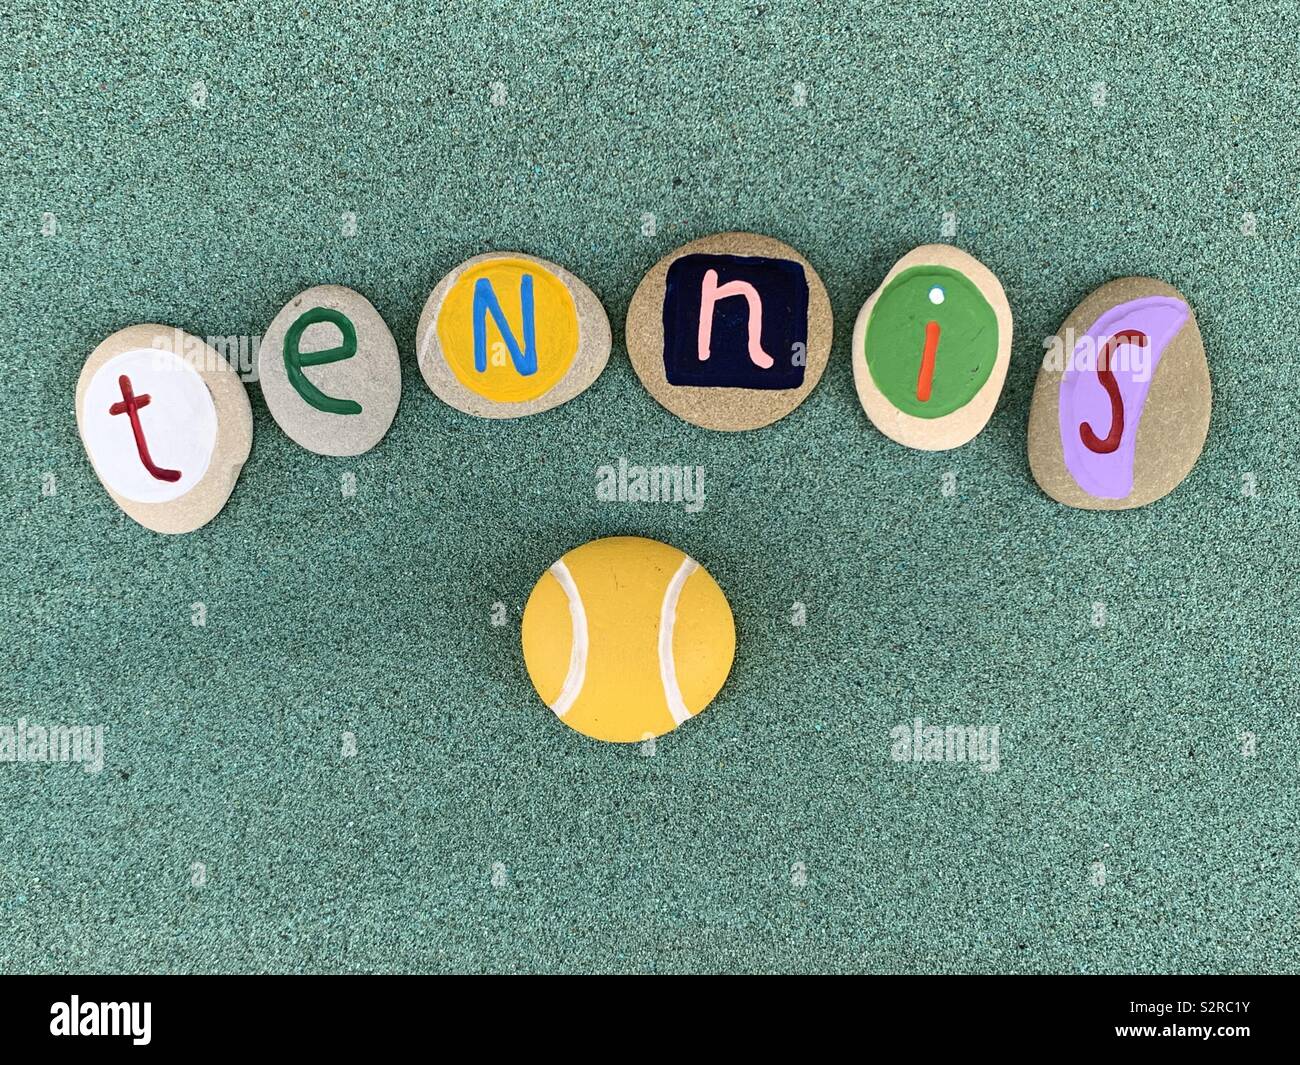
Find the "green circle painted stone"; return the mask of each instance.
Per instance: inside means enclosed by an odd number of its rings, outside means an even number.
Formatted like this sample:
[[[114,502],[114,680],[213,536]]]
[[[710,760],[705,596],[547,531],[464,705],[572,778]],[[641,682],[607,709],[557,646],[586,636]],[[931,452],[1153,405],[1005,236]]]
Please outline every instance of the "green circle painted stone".
[[[914,417],[930,419],[946,416],[967,405],[984,387],[997,362],[999,347],[998,318],[992,306],[972,281],[960,271],[940,265],[920,265],[903,270],[884,288],[871,314],[859,358],[863,358],[878,389],[895,408]]]

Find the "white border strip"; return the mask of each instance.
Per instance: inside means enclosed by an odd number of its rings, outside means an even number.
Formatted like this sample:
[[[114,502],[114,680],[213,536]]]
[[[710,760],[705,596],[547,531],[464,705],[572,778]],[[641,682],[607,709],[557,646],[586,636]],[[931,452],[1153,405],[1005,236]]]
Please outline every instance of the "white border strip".
[[[673,632],[675,625],[677,606],[685,582],[699,566],[692,558],[686,557],[672,579],[666,591],[662,607],[658,637],[658,648],[660,672],[670,714],[676,724],[680,724],[692,716],[684,704],[677,679],[673,650]]]
[[[550,567],[550,571],[560,584],[568,600],[572,631],[572,646],[568,672],[561,691],[551,707],[558,717],[564,717],[576,700],[584,684],[589,645],[588,627],[584,607],[574,579],[562,560],[558,560]]]

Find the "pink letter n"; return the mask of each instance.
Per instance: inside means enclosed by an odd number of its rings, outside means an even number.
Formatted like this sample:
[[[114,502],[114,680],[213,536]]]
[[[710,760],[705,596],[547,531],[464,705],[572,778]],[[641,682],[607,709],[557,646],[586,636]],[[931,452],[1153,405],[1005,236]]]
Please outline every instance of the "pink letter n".
[[[773,366],[775,360],[763,350],[761,343],[762,319],[762,304],[760,296],[753,285],[746,281],[734,280],[719,286],[717,270],[709,269],[703,275],[698,333],[698,357],[700,361],[709,360],[711,352],[711,338],[715,304],[718,300],[738,296],[744,296],[748,307],[748,355],[753,363],[764,370]]]

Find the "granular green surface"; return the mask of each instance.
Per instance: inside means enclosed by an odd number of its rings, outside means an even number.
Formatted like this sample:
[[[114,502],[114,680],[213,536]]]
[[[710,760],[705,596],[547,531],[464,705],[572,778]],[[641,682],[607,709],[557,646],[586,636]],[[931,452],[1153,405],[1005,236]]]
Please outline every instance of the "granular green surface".
[[[1295,971],[1300,923],[1297,714],[1296,234],[1298,18],[1267,5],[1065,4],[843,6],[825,2],[601,4],[382,3],[77,4],[55,1],[4,10],[2,155],[3,527],[0,723],[104,725],[105,767],[0,762],[0,969],[7,971]],[[251,383],[255,447],[230,503],[208,527],[177,539],[151,534],[120,513],[97,482],[77,436],[72,401],[80,365],[103,336],[131,323],[158,321],[204,336],[258,336],[293,294],[319,282],[356,287],[386,315],[403,353],[403,400],[389,437],[365,457],[326,460],[288,441]],[[710,710],[649,749],[597,745],[563,726],[532,692],[519,651],[519,614],[536,578],[568,548],[605,534],[662,538],[702,561],[731,597],[740,642],[732,677]],[[1175,283],[1198,312],[1216,400],[1205,455],[1175,494],[1137,513],[1072,512],[1039,492],[1028,470],[1024,432],[1043,340],[1093,287],[1135,273]],[[655,405],[630,371],[621,324],[637,280],[660,256],[690,238],[738,227],[791,242],[818,267],[834,302],[837,337],[829,371],[804,406],[773,428],[734,436],[692,428]],[[941,236],[947,211],[958,243],[1002,278],[1017,321],[1010,377],[988,429],[956,453],[911,453],[876,433],[856,401],[847,345],[856,311],[897,258]],[[486,249],[522,250],[568,265],[604,300],[616,335],[609,368],[565,407],[515,423],[474,420],[440,403],[420,380],[412,343],[424,297],[451,266]],[[893,761],[890,728],[915,721],[1000,726],[1000,767]],[[705,508],[598,501],[596,468],[619,461],[704,467]]]

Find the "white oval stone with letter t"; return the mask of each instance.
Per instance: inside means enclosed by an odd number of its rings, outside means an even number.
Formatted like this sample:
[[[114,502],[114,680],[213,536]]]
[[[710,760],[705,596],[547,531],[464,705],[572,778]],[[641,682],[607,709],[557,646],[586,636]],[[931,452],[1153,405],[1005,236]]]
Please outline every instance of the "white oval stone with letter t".
[[[76,391],[76,413],[79,432],[96,474],[112,498],[130,517],[153,531],[172,534],[193,531],[214,517],[226,503],[252,446],[251,408],[242,381],[226,360],[203,340],[167,326],[144,323],[117,331],[96,347],[82,368]]]
[[[171,351],[136,347],[108,360],[93,375],[86,394],[83,436],[94,465],[109,488],[131,501],[157,503],[178,499],[200,481],[208,469],[216,442],[217,420],[212,396],[196,369]]]

